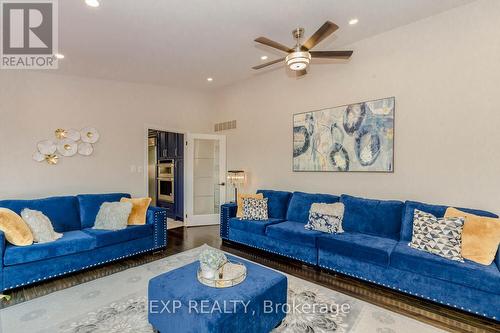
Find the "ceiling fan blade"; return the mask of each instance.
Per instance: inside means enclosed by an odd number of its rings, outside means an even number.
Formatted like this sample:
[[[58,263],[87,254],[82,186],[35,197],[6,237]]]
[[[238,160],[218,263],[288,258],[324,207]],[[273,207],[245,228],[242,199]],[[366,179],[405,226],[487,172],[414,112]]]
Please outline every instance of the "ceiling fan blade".
[[[282,62],[286,59],[285,58],[284,56],[283,58],[277,59],[263,64],[252,67],[252,69],[256,70],[272,65],[277,63]]]
[[[336,24],[330,21],[326,21],[301,47],[304,50],[308,50],[312,49],[312,48],[334,32],[339,28]]]
[[[259,37],[254,40],[254,41],[280,50],[288,53],[293,52],[293,49],[290,48],[284,45],[277,42],[271,40],[265,37]]]
[[[353,53],[353,51],[310,51],[311,56],[314,58],[328,58],[343,59],[347,59],[351,57]]]

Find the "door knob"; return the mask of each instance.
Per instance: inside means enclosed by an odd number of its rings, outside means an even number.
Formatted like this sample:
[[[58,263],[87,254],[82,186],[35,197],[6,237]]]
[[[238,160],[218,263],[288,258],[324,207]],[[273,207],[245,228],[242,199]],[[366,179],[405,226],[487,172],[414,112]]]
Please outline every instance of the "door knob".
[[[221,186],[225,186],[226,185],[225,182],[221,182],[223,183],[220,183],[217,185]]]

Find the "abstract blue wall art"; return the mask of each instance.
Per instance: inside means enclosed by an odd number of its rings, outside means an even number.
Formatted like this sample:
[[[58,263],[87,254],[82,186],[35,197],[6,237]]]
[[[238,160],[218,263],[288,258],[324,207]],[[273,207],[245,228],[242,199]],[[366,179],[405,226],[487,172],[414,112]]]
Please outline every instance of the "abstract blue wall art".
[[[381,99],[293,115],[293,171],[314,171],[353,172],[394,172],[394,131],[395,97]]]

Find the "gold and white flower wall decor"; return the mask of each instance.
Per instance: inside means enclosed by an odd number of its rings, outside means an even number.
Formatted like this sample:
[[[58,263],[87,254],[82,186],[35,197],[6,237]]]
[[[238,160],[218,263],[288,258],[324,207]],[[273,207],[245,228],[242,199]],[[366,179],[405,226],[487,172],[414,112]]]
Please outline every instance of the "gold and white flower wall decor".
[[[44,140],[37,143],[37,150],[32,157],[36,162],[46,162],[50,165],[56,165],[59,161],[59,155],[63,157],[70,157],[77,154],[84,156],[89,156],[93,153],[94,149],[93,145],[98,141],[100,136],[98,130],[92,127],[86,127],[80,130],[70,129],[66,130],[60,128],[55,130],[55,140]]]

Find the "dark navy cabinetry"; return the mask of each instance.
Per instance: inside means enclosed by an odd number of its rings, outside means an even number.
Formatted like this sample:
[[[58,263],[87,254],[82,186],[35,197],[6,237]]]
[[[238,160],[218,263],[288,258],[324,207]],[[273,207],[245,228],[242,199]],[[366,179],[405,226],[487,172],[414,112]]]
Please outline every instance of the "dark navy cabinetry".
[[[173,202],[164,201],[158,198],[157,205],[167,210],[167,217],[178,220],[183,220],[184,214],[184,149],[185,143],[184,138],[184,134],[169,132],[157,132],[157,156],[159,162],[173,163],[174,167],[174,198]]]
[[[174,159],[183,158],[184,135],[183,134],[167,132],[158,132],[158,158],[160,161],[168,159]]]

